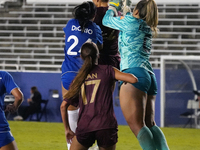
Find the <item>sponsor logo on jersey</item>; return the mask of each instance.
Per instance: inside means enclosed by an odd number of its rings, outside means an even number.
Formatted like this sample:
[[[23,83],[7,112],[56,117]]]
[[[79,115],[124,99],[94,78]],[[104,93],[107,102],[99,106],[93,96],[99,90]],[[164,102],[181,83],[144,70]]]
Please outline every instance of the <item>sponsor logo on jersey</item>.
[[[71,31],[81,31],[81,26],[78,26],[78,27],[74,25],[72,25]],[[84,33],[91,34],[93,33],[93,30],[91,29],[85,28]]]

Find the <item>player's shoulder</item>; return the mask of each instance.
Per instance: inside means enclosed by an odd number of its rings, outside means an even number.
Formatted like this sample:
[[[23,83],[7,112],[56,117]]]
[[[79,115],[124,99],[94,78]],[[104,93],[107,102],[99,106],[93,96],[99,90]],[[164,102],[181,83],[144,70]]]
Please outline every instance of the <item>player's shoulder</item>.
[[[108,9],[108,7],[97,7],[97,15],[105,15],[105,14]]]
[[[70,19],[67,23],[69,25],[74,25],[79,24],[78,20],[74,18]]]
[[[78,20],[74,18],[73,18],[69,20],[68,19],[68,23],[75,22]]]
[[[66,25],[63,29],[63,30],[67,32],[67,30],[71,30],[71,26],[75,26],[73,25],[78,26],[79,26],[78,21],[75,19],[72,19],[68,20],[68,21]]]
[[[107,69],[111,67],[111,65],[97,65],[96,67],[100,68],[101,69]]]
[[[124,22],[126,26],[127,24],[130,25],[131,24],[132,25],[136,23],[137,25],[138,23],[137,18],[133,17],[134,16],[130,13],[129,13],[124,16],[120,16],[121,23],[122,22]]]
[[[90,28],[96,32],[94,33],[101,33],[101,28],[98,26],[100,25],[98,25],[94,22],[91,21],[89,25],[89,29]]]
[[[109,78],[113,79],[115,74],[115,72],[113,66],[109,65],[98,65],[101,70],[101,71],[107,79],[108,78]]]
[[[6,71],[0,71],[0,81],[1,79],[4,83],[5,82],[12,79],[12,78],[11,74]]]
[[[120,20],[122,20],[126,22],[130,22],[131,24],[134,23],[140,23],[140,21],[138,21],[143,19],[140,19],[136,18],[131,14],[133,13],[128,13],[124,16],[122,16],[121,15]]]
[[[100,28],[95,22],[91,21],[90,20],[89,24],[96,28]]]
[[[8,72],[4,71],[1,70],[0,73],[1,78],[3,76],[10,76],[10,74]]]
[[[112,66],[110,65],[98,65],[97,64],[96,69],[101,70],[102,73],[107,73],[113,70],[114,70]]]

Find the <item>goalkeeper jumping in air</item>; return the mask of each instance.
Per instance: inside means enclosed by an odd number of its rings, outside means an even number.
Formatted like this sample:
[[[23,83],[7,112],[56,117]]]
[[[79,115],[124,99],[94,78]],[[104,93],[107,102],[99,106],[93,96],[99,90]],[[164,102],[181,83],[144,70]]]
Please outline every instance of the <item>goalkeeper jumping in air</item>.
[[[120,103],[123,114],[130,128],[137,138],[143,150],[169,150],[164,134],[156,124],[154,119],[155,115],[155,100],[157,92],[157,84],[154,72],[151,65],[149,61],[149,57],[151,53],[152,37],[157,34],[158,15],[158,11],[157,6],[154,0],[142,0],[137,3],[132,14],[130,11],[130,6],[131,2],[128,0],[124,2],[121,0],[110,0],[109,5],[109,9],[106,13],[103,19],[103,25],[120,31],[118,41],[119,46],[119,50],[121,57],[120,69],[122,72],[134,74],[138,78],[139,82],[132,84],[129,83],[125,84],[121,81],[120,96]],[[116,12],[121,10],[122,8],[124,17],[113,17],[118,13]]]

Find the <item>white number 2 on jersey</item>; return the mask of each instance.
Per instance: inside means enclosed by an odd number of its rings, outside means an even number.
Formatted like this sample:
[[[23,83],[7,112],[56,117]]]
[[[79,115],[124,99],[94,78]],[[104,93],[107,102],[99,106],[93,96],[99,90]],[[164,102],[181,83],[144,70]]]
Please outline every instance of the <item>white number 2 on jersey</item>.
[[[77,52],[72,52],[72,50],[78,45],[79,39],[74,35],[72,35],[68,37],[67,42],[70,42],[71,38],[72,39],[75,41],[73,43],[69,48],[67,52],[68,55],[77,55]],[[86,42],[91,42],[93,41],[89,38]],[[81,50],[81,48],[79,51],[80,54]]]
[[[72,52],[72,51],[76,45],[77,45],[79,41],[77,37],[74,35],[72,35],[68,37],[67,42],[70,42],[71,38],[72,40],[73,38],[74,42],[69,48],[67,52],[68,55],[77,55],[77,52]]]

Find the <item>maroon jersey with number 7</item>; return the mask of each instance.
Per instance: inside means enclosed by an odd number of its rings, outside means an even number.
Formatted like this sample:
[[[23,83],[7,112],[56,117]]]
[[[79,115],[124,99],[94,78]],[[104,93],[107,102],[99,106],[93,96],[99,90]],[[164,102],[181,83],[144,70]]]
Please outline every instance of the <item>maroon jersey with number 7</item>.
[[[85,81],[82,85],[81,90],[79,97],[80,98],[68,100],[65,99],[69,104],[80,107],[79,115],[76,132],[76,135],[93,131],[101,130],[102,129],[117,128],[117,122],[116,118],[114,114],[113,103],[113,88],[115,80],[115,75],[113,67],[108,65],[98,65],[93,68],[93,69],[88,75]]]

